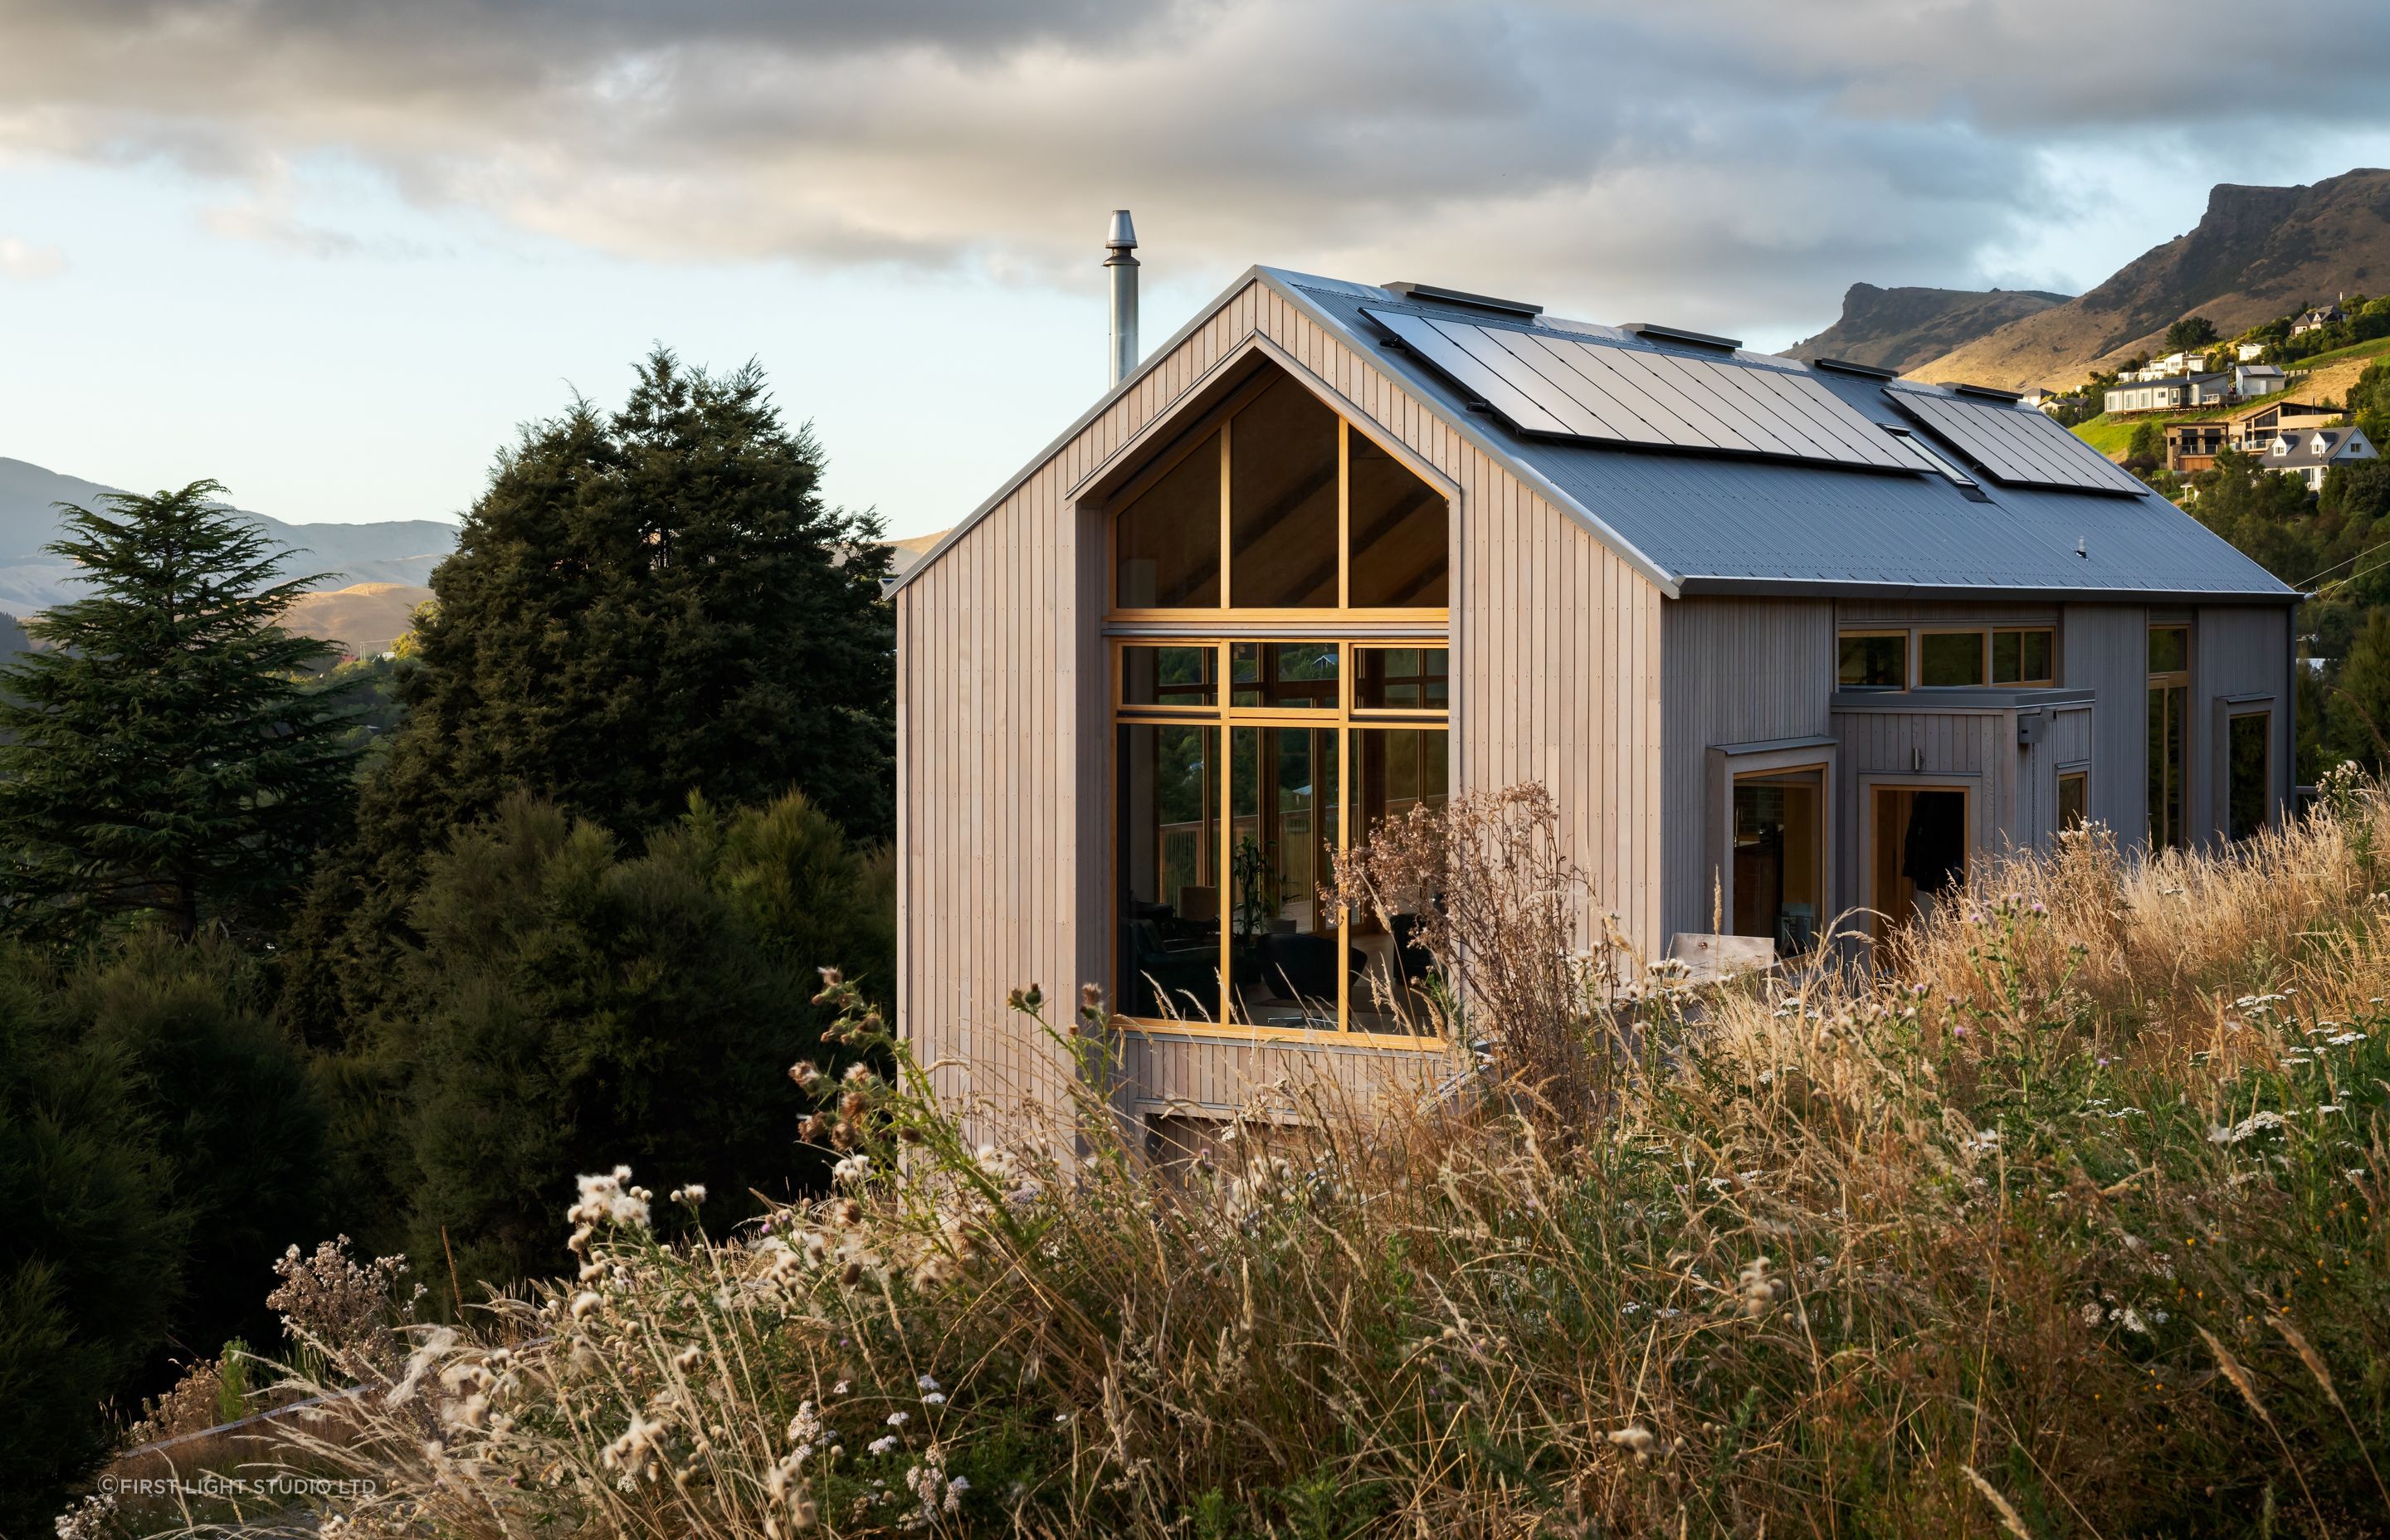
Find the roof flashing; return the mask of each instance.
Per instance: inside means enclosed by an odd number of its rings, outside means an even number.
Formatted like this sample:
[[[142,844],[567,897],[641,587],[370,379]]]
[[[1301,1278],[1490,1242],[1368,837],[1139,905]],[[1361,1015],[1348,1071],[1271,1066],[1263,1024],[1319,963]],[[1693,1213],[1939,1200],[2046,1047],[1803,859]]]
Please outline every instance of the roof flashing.
[[[1962,382],[1941,382],[1944,388],[1962,395],[2015,403],[2023,400],[2023,393],[1992,387]]]
[[[1438,286],[1407,281],[1394,281],[1381,286],[1385,291],[1406,300],[1480,309],[1531,318],[1542,314],[1544,307],[1538,304],[1482,295]]]
[[[1739,351],[1743,346],[1740,340],[1651,322],[1627,322],[1621,328],[1647,340],[1731,352]]]
[[[1837,358],[1819,358],[1809,361],[1813,367],[1842,373],[1886,380],[1895,379],[1899,377],[1895,370]]]

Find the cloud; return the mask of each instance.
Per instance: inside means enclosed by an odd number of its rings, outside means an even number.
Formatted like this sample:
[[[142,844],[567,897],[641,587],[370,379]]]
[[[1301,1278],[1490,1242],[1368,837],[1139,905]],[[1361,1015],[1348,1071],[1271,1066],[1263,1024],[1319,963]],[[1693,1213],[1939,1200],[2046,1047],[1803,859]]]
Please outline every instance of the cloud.
[[[0,147],[99,160],[167,160],[265,192],[223,204],[218,227],[329,250],[338,240],[269,193],[291,158],[330,151],[375,165],[420,205],[469,208],[522,229],[636,256],[967,268],[1047,281],[1086,269],[1106,209],[1134,205],[1150,260],[1224,272],[1264,260],[1369,278],[1442,276],[1594,314],[1734,327],[1805,317],[1849,280],[1947,281],[2059,205],[2043,151],[2087,135],[2229,135],[2254,122],[2309,134],[2380,121],[2378,60],[2390,52],[2390,6],[2325,0],[2290,27],[2243,27],[2239,11],[2201,0],[2119,0],[2101,11],[2099,37],[2133,39],[2130,62],[2007,0],[1695,0],[1445,6],[1401,0],[892,0],[866,6],[829,0],[427,0],[404,7],[306,0],[0,0]]]
[[[0,236],[0,277],[27,282],[37,281],[58,276],[65,271],[67,264],[63,251],[56,246],[36,244],[13,236]]]

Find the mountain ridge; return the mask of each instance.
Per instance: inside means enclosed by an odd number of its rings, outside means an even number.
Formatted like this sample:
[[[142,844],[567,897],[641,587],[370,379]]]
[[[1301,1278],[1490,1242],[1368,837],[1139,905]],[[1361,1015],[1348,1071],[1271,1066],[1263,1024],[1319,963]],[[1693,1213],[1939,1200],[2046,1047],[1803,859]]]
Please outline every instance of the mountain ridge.
[[[2390,285],[2390,169],[2358,168],[2316,183],[2282,187],[2218,184],[2212,187],[2206,211],[2194,229],[2152,248],[2081,296],[1981,334],[1906,369],[1909,378],[1969,382],[2011,389],[2073,389],[2096,368],[2109,368],[2138,353],[2157,353],[2166,327],[2191,313],[2205,315],[2225,337],[2345,291]]]
[[[1846,289],[1839,319],[1826,330],[1786,350],[1780,355],[1810,363],[1821,358],[1837,359],[1901,371],[2010,323],[2068,302],[2071,296],[2042,290],[1972,290],[1913,287],[1885,288],[1859,281]]]
[[[0,456],[0,613],[24,617],[82,595],[75,566],[43,549],[63,533],[55,503],[92,505],[95,499],[122,490]],[[454,549],[459,527],[431,519],[349,524],[295,524],[247,510],[236,509],[296,555],[287,570],[295,574],[323,573],[310,588],[326,591],[363,583],[389,583],[418,587],[427,584],[430,571]]]

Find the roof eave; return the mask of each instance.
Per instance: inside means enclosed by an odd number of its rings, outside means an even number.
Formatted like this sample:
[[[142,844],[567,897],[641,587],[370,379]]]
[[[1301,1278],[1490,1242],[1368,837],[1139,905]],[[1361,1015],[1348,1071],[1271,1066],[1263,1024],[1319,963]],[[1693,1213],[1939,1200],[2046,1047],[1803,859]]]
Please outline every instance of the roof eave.
[[[2233,605],[2295,605],[2307,597],[2294,589],[2190,589],[1971,584],[1940,585],[1690,574],[1680,580],[1681,597],[1909,599],[1922,601],[1983,601]]]

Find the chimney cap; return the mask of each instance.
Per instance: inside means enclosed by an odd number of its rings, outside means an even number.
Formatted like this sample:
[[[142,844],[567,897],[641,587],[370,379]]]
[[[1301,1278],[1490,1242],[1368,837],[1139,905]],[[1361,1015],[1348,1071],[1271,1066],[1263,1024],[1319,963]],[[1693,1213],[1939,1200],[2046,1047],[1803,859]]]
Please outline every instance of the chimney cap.
[[[1116,250],[1133,250],[1138,245],[1129,210],[1120,209],[1112,212],[1108,237],[1105,244],[1110,249]]]

